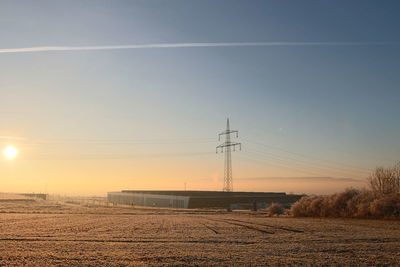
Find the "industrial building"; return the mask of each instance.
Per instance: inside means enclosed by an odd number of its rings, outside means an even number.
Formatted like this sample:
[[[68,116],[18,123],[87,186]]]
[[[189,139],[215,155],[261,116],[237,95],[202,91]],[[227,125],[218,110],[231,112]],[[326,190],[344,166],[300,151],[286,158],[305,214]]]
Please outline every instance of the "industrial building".
[[[120,192],[108,192],[108,202],[116,204],[154,207],[175,208],[186,208],[193,209],[197,208],[238,209],[251,209],[266,208],[272,203],[279,203],[284,206],[288,207],[299,199],[304,195],[296,195],[283,193],[267,192],[233,192],[231,152],[238,147],[241,151],[241,143],[231,141],[231,134],[238,136],[238,130],[231,130],[228,117],[226,126],[226,130],[217,135],[219,140],[223,135],[226,141],[216,147],[216,152],[222,152],[225,154],[224,171],[224,182],[223,191],[165,191],[143,190],[124,190]]]
[[[20,195],[31,198],[46,200],[48,199],[48,194],[36,193],[23,193],[25,194],[20,194]]]
[[[285,193],[261,192],[234,192],[212,191],[163,191],[141,190],[124,190],[120,192],[108,192],[108,201],[111,203],[129,205],[155,207],[178,208],[214,208],[233,209],[264,208],[275,202],[288,206],[300,199],[303,195],[289,195]]]

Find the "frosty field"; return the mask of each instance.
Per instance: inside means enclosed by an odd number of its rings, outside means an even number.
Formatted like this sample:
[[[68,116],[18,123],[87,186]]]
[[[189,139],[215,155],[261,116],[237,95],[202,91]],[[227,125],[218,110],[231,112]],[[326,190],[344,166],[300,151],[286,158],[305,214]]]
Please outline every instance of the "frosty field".
[[[4,266],[39,266],[48,265],[69,266],[76,265],[109,266],[139,265],[147,266],[176,265],[228,266],[303,265],[361,265],[369,266],[379,264],[400,265],[400,221],[336,219],[298,219],[287,217],[271,218],[262,213],[240,212],[154,210],[137,209],[124,207],[106,207],[48,202],[22,202],[2,201],[0,205],[0,264]]]

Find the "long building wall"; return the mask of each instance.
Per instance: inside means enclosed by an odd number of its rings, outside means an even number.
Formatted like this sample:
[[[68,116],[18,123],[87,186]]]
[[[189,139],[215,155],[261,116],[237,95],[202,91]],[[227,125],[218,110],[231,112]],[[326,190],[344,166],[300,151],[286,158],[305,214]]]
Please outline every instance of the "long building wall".
[[[271,203],[276,202],[288,207],[302,197],[302,195],[287,195],[283,193],[255,193],[237,192],[233,194],[224,192],[193,192],[177,191],[172,193],[179,194],[191,194],[194,196],[182,195],[172,195],[167,191],[163,194],[165,192],[157,191],[158,194],[143,191],[143,194],[138,191],[125,191],[121,192],[108,192],[108,201],[112,203],[118,204],[144,206],[155,207],[178,208],[214,208],[233,209],[233,207],[256,207],[263,208],[268,207]]]
[[[189,197],[185,196],[162,195],[150,194],[135,193],[113,192],[108,192],[108,201],[115,204],[134,205],[142,206],[157,207],[182,208],[188,208],[189,201]]]
[[[289,206],[298,200],[303,196],[301,195],[287,195],[283,196],[266,196],[262,197],[258,196],[254,197],[247,197],[249,196],[243,197],[207,197],[199,198],[201,197],[194,198],[190,198],[189,204],[189,208],[227,208],[232,207],[232,205],[255,205],[262,207],[268,206],[274,202],[282,204],[285,206]]]

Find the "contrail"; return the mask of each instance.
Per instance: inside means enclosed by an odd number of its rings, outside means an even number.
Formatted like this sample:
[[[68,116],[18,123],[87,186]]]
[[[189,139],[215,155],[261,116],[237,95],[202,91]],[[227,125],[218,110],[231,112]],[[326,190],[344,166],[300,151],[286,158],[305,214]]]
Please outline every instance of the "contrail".
[[[81,51],[104,50],[136,49],[166,48],[179,48],[224,47],[245,47],[290,46],[375,46],[398,45],[400,44],[400,42],[219,42],[200,42],[198,43],[169,43],[147,44],[118,45],[98,46],[43,46],[19,48],[0,48],[0,53],[23,53],[42,52],[65,51]]]

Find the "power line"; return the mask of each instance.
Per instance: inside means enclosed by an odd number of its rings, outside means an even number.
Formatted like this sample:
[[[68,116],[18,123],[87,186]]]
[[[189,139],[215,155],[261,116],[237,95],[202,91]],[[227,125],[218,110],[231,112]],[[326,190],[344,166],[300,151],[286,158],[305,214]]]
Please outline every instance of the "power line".
[[[25,139],[16,142],[26,145],[69,145],[73,144],[102,145],[143,145],[141,144],[148,145],[179,144],[193,144],[210,143],[214,142],[214,138],[191,138],[169,139],[114,139],[116,140],[108,139],[103,140],[87,139],[58,139],[48,138],[46,139],[32,139],[34,140]],[[7,141],[1,141],[0,139],[0,143],[4,143]]]
[[[324,159],[321,158],[321,157],[306,155],[302,153],[294,152],[278,147],[264,144],[262,143],[246,139],[243,139],[246,141],[254,144],[263,146],[268,148],[277,150],[281,151],[298,156],[309,158],[315,160],[326,162],[331,164],[335,164],[335,165],[339,164],[339,165],[354,169],[357,169],[362,171],[366,171],[370,172],[372,170],[353,165],[341,162]]]
[[[351,173],[363,173],[365,174],[370,173],[370,170],[365,169],[363,170],[357,170],[340,166],[328,164],[326,163],[320,163],[301,158],[297,158],[284,155],[276,154],[271,152],[267,152],[255,149],[248,149],[248,151],[259,154],[260,155],[273,157],[277,157],[282,160],[285,161],[294,162],[298,164],[301,164],[318,168],[328,170],[333,170],[338,172]]]
[[[241,155],[239,155],[239,157],[252,161],[253,161],[253,163],[265,165],[265,164],[279,167],[280,168],[288,169],[289,170],[298,172],[310,175],[314,175],[322,177],[326,177],[326,173],[316,172],[308,170],[304,170],[304,169],[291,166],[283,165],[279,164],[269,161],[265,160],[255,159],[252,157],[245,156]]]
[[[277,161],[285,165],[287,168],[292,168],[292,170],[294,165],[294,170],[300,170],[303,172],[309,172],[310,169],[314,170],[313,174],[316,174],[315,170],[316,171],[318,172],[318,175],[326,175],[327,172],[334,173],[336,173],[336,175],[345,176],[354,176],[355,174],[358,176],[364,176],[359,173],[342,171],[340,170],[330,169],[325,167],[325,168],[317,166],[311,166],[307,167],[307,165],[303,165],[305,164],[297,161],[290,163],[290,167],[288,167],[288,160],[283,159],[279,157],[275,157],[273,156],[267,155],[268,158],[274,160],[272,161]],[[249,153],[245,151],[242,152],[249,156],[249,158],[257,160],[264,162],[268,162],[267,161],[266,159],[262,159],[254,158],[255,153]],[[256,156],[260,155],[261,154],[256,154]],[[263,157],[266,155],[262,155]],[[303,169],[307,168],[307,170]]]
[[[162,158],[181,157],[202,156],[213,155],[213,152],[193,152],[191,153],[166,153],[144,154],[114,154],[116,155],[108,154],[75,154],[70,157],[58,157],[54,155],[48,154],[40,154],[35,156],[35,158],[24,158],[30,160],[127,160],[139,158]]]

